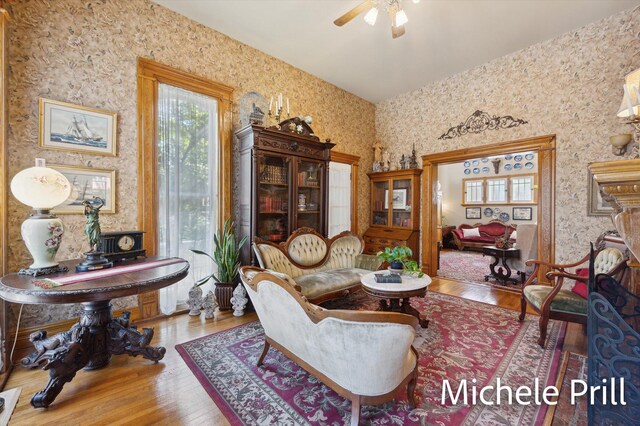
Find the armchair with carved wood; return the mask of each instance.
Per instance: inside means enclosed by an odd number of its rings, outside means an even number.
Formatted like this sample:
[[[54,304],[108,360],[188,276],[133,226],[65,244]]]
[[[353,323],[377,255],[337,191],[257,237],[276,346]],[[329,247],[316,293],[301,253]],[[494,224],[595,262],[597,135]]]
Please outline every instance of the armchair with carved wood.
[[[522,288],[520,321],[524,320],[528,303],[540,316],[539,322],[540,330],[540,336],[537,343],[543,348],[547,334],[547,326],[550,319],[585,324],[587,323],[587,299],[566,287],[565,279],[586,284],[589,277],[568,271],[569,268],[575,268],[585,264],[589,259],[589,254],[578,262],[567,264],[554,264],[537,260],[530,260],[525,263],[529,266],[534,266],[533,272]],[[627,257],[616,247],[603,247],[598,251],[594,264],[595,274],[604,273],[614,277],[620,276],[626,266]],[[549,270],[545,275],[551,284],[534,283],[541,268],[545,268]]]

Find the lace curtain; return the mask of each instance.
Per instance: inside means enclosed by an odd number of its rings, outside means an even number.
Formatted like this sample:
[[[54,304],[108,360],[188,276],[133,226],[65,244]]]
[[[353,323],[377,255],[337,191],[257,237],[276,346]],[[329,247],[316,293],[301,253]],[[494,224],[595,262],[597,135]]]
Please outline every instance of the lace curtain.
[[[218,153],[218,132],[217,101],[213,98],[164,84],[158,84],[158,144],[157,148],[158,170],[158,255],[171,257],[176,256],[189,260],[191,267],[188,276],[180,282],[160,290],[160,311],[165,314],[172,314],[179,303],[186,301],[189,290],[196,280],[210,273],[214,266],[208,258],[194,255],[189,249],[194,248],[213,253],[213,236],[217,227],[218,184],[217,179]],[[209,283],[203,287],[204,295],[214,285]]]
[[[328,236],[332,237],[346,230],[351,230],[351,165],[337,162],[330,162],[329,169],[329,205]]]

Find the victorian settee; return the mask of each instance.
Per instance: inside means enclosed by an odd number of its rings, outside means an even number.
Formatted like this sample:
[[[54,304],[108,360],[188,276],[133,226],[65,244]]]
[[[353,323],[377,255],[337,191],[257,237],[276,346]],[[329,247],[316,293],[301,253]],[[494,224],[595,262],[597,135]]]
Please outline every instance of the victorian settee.
[[[298,290],[309,300],[313,303],[321,303],[328,300],[342,297],[360,288],[362,275],[378,269],[382,261],[375,256],[362,254],[364,247],[364,242],[359,236],[347,231],[341,233],[330,239],[326,239],[311,228],[300,228],[292,233],[286,241],[278,244],[266,241],[259,238],[254,238],[253,247],[260,267],[287,275],[294,281]]]
[[[452,231],[454,240],[456,247],[460,250],[471,247],[480,247],[488,245],[494,245],[497,239],[503,237],[506,230],[509,236],[516,230],[515,226],[505,224],[499,221],[492,221],[486,224],[477,224],[473,225],[463,224]]]
[[[379,404],[393,399],[402,388],[406,385],[409,404],[415,408],[414,393],[418,368],[418,352],[412,347],[418,322],[415,317],[398,313],[363,311],[328,310],[308,302],[304,296],[294,289],[295,283],[282,274],[274,274],[256,267],[241,267],[240,276],[255,309],[265,333],[264,349],[257,362],[261,367],[271,345],[336,392],[352,402],[351,425],[358,425],[361,404]]]

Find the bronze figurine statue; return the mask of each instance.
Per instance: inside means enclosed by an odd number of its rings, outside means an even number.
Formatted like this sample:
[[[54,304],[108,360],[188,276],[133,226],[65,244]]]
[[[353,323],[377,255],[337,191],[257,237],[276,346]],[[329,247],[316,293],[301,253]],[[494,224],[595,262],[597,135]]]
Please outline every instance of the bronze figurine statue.
[[[104,206],[105,202],[101,197],[94,196],[93,200],[83,200],[82,204],[84,207],[84,214],[87,219],[84,232],[87,238],[89,244],[90,250],[84,253],[87,258],[76,266],[76,272],[84,272],[112,267],[113,263],[103,256],[104,253],[100,251],[100,242],[101,230],[99,220],[99,211]]]
[[[87,219],[85,227],[85,234],[88,240],[91,252],[97,252],[101,232],[99,220],[99,211],[104,205],[104,200],[99,197],[95,196],[93,197],[94,202],[87,200],[83,200],[82,204],[84,207],[84,214]]]

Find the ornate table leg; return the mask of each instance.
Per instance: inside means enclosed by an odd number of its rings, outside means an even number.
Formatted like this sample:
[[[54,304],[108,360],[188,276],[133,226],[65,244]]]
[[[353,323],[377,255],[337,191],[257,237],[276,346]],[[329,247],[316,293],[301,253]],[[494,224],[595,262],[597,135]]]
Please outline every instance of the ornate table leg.
[[[30,339],[37,350],[20,361],[23,367],[32,368],[43,365],[43,370],[48,370],[50,378],[46,387],[34,395],[31,401],[32,406],[39,408],[48,407],[60,393],[65,383],[69,382],[74,378],[77,371],[81,369],[90,370],[101,368],[108,364],[112,354],[127,353],[134,356],[140,355],[156,362],[164,357],[166,349],[161,347],[156,348],[148,346],[153,336],[153,329],[145,328],[141,334],[129,323],[130,312],[125,312],[123,318],[113,319],[110,301],[82,303],[83,309],[79,321],[68,331],[48,337],[45,330],[32,333]]]
[[[138,332],[135,325],[130,324],[130,312],[125,311],[122,318],[113,319],[108,326],[108,349],[110,353],[115,355],[127,353],[132,356],[142,355],[142,357],[156,362],[162,359],[167,351],[164,347],[153,347],[149,345],[154,333],[153,328],[144,328],[142,333]]]
[[[420,312],[410,305],[410,298],[402,299],[402,303],[400,312],[416,317],[419,321],[420,326],[423,328],[427,328],[429,324],[429,320],[421,318]]]
[[[493,255],[495,261],[490,264],[490,268],[491,274],[485,275],[484,279],[488,282],[489,278],[493,278],[497,277],[497,272],[496,274],[495,267],[498,265],[499,261],[499,257],[497,255]]]

